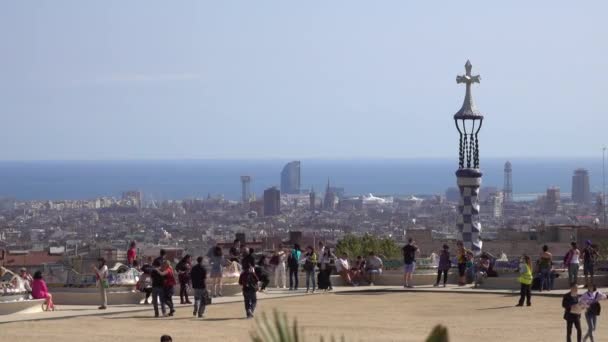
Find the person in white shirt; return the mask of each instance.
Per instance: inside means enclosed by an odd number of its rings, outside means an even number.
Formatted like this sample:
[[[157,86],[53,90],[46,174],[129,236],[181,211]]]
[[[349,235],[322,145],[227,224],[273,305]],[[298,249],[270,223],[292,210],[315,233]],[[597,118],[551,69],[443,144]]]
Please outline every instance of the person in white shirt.
[[[108,268],[106,264],[106,260],[103,258],[99,258],[97,268],[94,264],[92,267],[96,275],[97,279],[97,284],[100,290],[101,302],[100,310],[105,310],[107,307],[107,288],[109,287],[108,278]]]
[[[578,273],[580,261],[580,252],[578,248],[576,242],[571,242],[571,249],[567,253],[564,259],[564,265],[568,270],[569,284],[577,284]]]
[[[599,301],[608,299],[605,293],[598,291],[595,285],[590,285],[587,292],[580,297],[579,302],[586,306],[585,317],[587,323],[588,329],[585,335],[583,340],[585,341],[589,339],[593,342],[594,340],[593,332],[597,329],[597,315],[599,314],[600,306]]]
[[[286,289],[287,280],[286,277],[286,266],[287,254],[283,249],[273,256],[273,259],[276,259],[276,263],[274,271],[274,280],[276,288],[281,288]]]
[[[348,260],[348,255],[344,252],[337,260],[335,264],[336,270],[336,271],[348,285],[353,285],[352,280],[350,274],[350,266]]]

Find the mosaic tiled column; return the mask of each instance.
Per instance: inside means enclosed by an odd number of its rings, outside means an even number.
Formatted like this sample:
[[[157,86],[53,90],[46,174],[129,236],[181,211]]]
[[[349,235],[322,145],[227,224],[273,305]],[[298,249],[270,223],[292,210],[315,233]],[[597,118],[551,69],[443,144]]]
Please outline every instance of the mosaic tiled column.
[[[476,254],[480,253],[482,248],[482,242],[480,238],[481,229],[481,225],[479,221],[479,190],[482,179],[482,173],[475,169],[459,169],[456,173],[458,186],[461,194],[460,202],[458,206],[458,211],[459,215],[457,221],[457,228],[461,239],[464,243],[465,247],[470,249]]]

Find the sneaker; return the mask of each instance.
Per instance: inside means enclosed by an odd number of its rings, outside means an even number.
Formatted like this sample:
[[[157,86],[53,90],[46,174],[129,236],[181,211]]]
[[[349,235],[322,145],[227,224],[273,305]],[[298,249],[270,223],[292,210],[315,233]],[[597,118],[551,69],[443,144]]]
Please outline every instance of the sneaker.
[[[198,318],[199,318],[203,319],[204,317],[204,315],[200,314],[199,313]]]
[[[523,304],[517,304],[516,307],[523,307]]]
[[[376,285],[372,282],[370,282],[369,286],[374,286]]]
[[[197,311],[195,311],[197,310],[193,311],[193,316],[196,316],[197,315]]]
[[[528,308],[530,305],[531,307],[531,303],[527,303]]]
[[[169,312],[168,316],[170,317],[174,316],[175,310],[173,310]]]
[[[438,285],[437,283],[432,286],[434,287],[439,287],[439,283]]]
[[[102,310],[104,310],[108,308],[105,306],[101,306],[97,309]]]
[[[443,287],[446,288],[446,284],[444,282]]]

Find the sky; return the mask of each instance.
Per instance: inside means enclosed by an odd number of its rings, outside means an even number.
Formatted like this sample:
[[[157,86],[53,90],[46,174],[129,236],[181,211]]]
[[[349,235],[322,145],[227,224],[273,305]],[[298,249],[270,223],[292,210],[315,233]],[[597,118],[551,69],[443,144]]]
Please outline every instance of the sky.
[[[474,85],[473,96],[485,119],[480,136],[480,156],[485,157],[601,157],[601,146],[607,145],[608,41],[607,1],[517,1],[291,1],[19,1],[0,1],[0,160],[102,160],[106,159],[275,158],[458,158],[458,137],[452,118],[462,104],[465,86],[456,84],[456,75],[464,73],[464,63],[470,58],[474,74],[481,74],[481,83]]]

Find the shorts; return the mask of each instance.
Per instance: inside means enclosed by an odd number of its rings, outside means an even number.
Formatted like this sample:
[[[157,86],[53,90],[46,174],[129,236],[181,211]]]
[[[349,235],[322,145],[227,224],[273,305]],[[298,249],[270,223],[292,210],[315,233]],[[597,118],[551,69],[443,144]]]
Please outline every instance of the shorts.
[[[585,263],[584,266],[584,276],[594,276],[594,264],[592,263]]]
[[[415,269],[416,264],[414,263],[416,262],[412,262],[412,263],[404,265],[404,272],[407,273],[413,273]]]
[[[367,270],[367,272],[368,274],[379,275],[383,272],[382,271],[381,269],[369,269],[371,270]]]
[[[462,277],[465,275],[466,269],[466,263],[458,263],[458,268],[459,276]]]

